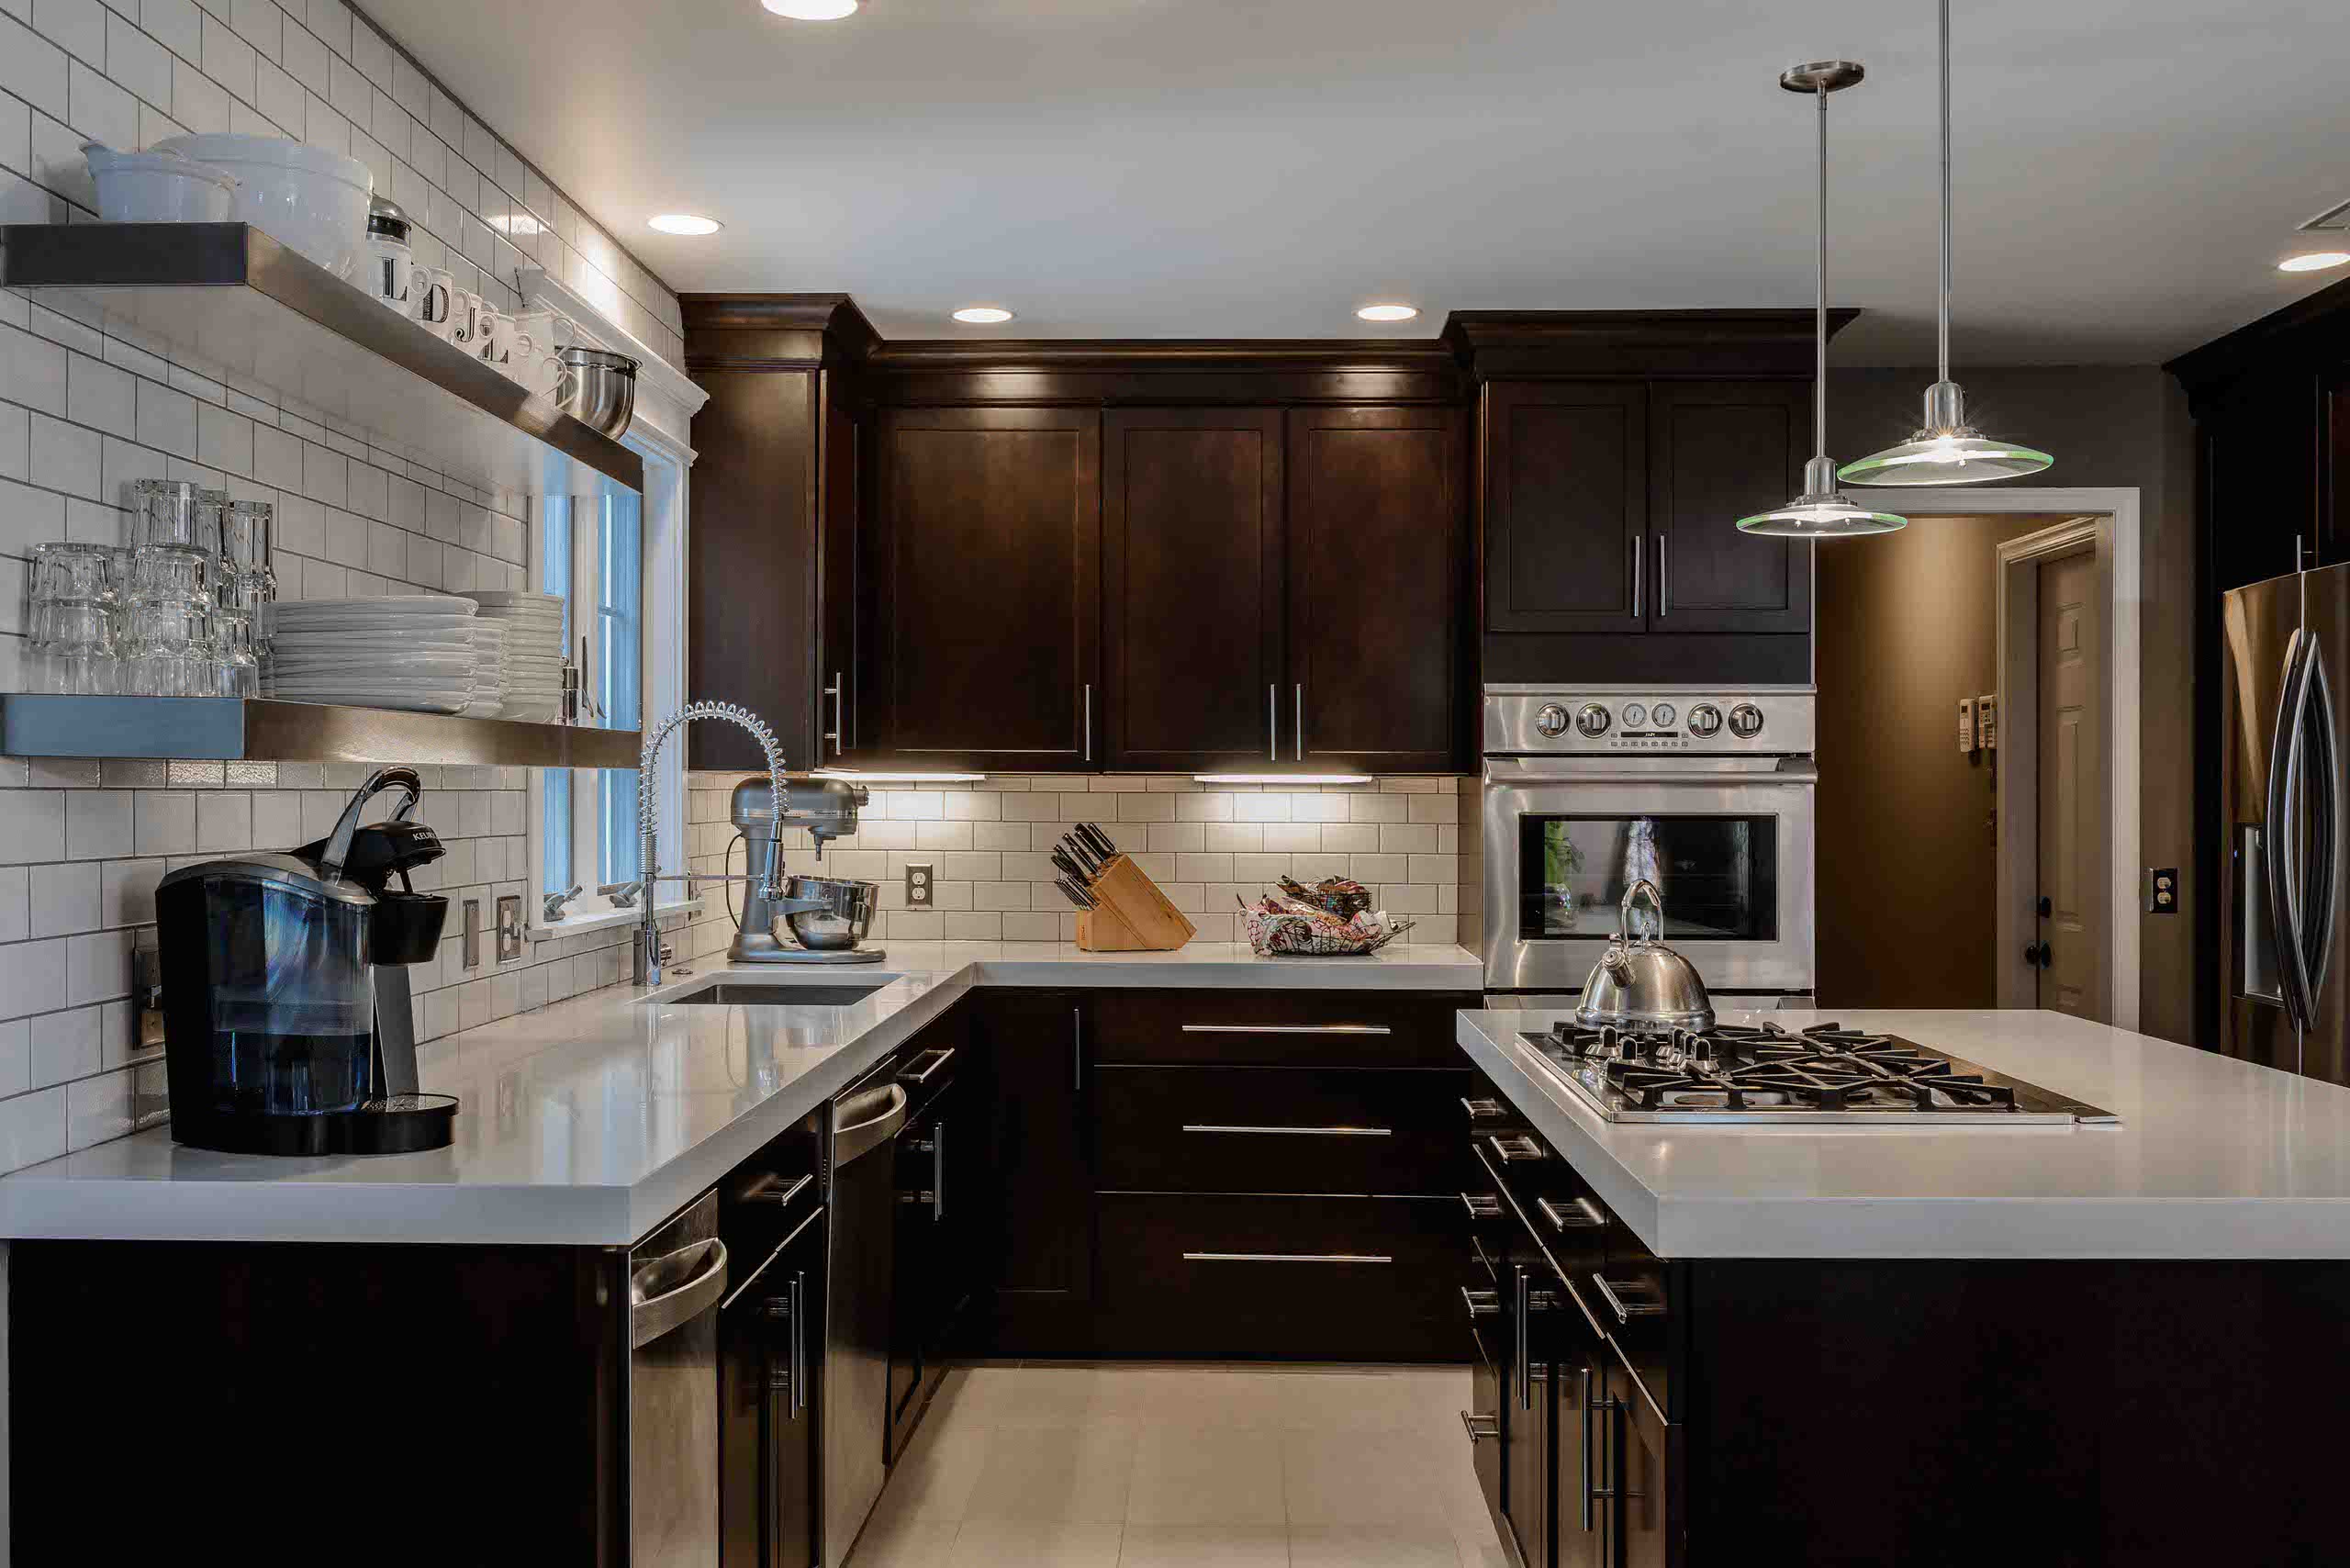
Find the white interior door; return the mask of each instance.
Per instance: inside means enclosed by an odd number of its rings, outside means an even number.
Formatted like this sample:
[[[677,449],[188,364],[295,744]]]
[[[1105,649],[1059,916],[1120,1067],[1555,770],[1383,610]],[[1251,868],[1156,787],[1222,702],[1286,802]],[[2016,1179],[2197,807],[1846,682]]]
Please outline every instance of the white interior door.
[[[2104,848],[2109,828],[2101,777],[2107,685],[2095,554],[2087,550],[2041,563],[2039,569],[2037,662],[2039,937],[2042,953],[2038,982],[2039,1006],[2105,1022],[2104,970],[2110,942],[2104,871]]]

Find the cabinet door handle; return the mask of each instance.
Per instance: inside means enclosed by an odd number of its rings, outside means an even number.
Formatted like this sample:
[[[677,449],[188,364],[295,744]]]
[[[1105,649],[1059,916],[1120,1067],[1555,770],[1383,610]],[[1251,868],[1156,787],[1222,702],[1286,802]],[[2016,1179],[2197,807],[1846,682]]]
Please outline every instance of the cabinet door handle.
[[[1539,1161],[1545,1158],[1545,1152],[1538,1141],[1530,1136],[1520,1134],[1506,1137],[1488,1134],[1486,1141],[1495,1158],[1504,1164]]]
[[[934,1169],[933,1207],[934,1223],[944,1222],[944,1176],[945,1172],[944,1138],[946,1122],[943,1116],[934,1126],[931,1141]]]
[[[1315,1254],[1203,1251],[1186,1251],[1181,1255],[1187,1261],[1273,1262],[1338,1264],[1393,1264],[1393,1256],[1343,1253]]]
[[[1644,541],[1637,544],[1631,559],[1632,586],[1631,603],[1631,619],[1638,620],[1643,615],[1643,588],[1645,547]]]
[[[790,1289],[792,1321],[792,1381],[791,1409],[794,1419],[806,1411],[808,1372],[806,1280],[806,1271],[797,1271],[794,1274]]]
[[[1521,1266],[1515,1272],[1516,1308],[1514,1324],[1516,1372],[1519,1382],[1519,1394],[1522,1411],[1531,1412],[1532,1371],[1530,1361],[1530,1286],[1527,1271]]]
[[[1606,1222],[1604,1214],[1588,1198],[1577,1198],[1563,1209],[1548,1197],[1537,1199],[1537,1208],[1555,1229],[1562,1233],[1570,1230],[1604,1228]]]
[[[1265,1034],[1295,1035],[1385,1036],[1393,1034],[1392,1027],[1384,1025],[1351,1024],[1319,1025],[1254,1024],[1187,1024],[1181,1025],[1181,1032],[1188,1034]]]
[[[1605,1302],[1615,1315],[1619,1324],[1628,1325],[1634,1318],[1662,1316],[1667,1308],[1662,1301],[1651,1298],[1646,1285],[1628,1282],[1611,1282],[1601,1274],[1594,1273],[1591,1277]]]
[[[834,728],[822,737],[833,742],[835,757],[842,756],[845,733],[845,691],[841,671],[834,671],[831,685],[825,689],[825,694],[833,700],[834,710]]]
[[[1477,1416],[1464,1410],[1459,1414],[1472,1447],[1477,1441],[1494,1439],[1499,1437],[1499,1417]]]
[[[1072,1006],[1072,1051],[1073,1088],[1080,1092],[1082,1088],[1082,1026],[1081,1007]]]
[[[1497,1292],[1462,1287],[1460,1293],[1468,1316],[1472,1319],[1499,1316],[1500,1310],[1499,1297]]]
[[[1664,618],[1670,615],[1670,581],[1667,562],[1667,538],[1661,532],[1655,537],[1659,562],[1658,577],[1659,618]]]
[[[1373,1137],[1393,1136],[1391,1128],[1374,1126],[1186,1124],[1181,1129],[1187,1134],[1288,1135],[1346,1137]]]
[[[1083,758],[1090,763],[1091,759],[1091,685],[1088,683],[1082,687]]]
[[[1278,689],[1277,684],[1268,684],[1269,745],[1269,761],[1278,763]]]
[[[1295,760],[1303,762],[1303,713],[1304,688],[1302,682],[1295,685],[1294,693],[1293,756]]]

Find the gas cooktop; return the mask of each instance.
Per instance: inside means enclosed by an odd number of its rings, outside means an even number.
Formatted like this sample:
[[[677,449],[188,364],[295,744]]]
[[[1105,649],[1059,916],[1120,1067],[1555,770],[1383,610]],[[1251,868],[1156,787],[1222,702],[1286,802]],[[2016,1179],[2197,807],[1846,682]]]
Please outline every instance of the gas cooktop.
[[[1897,1036],[1823,1024],[1795,1033],[1774,1024],[1650,1035],[1582,1026],[1568,1019],[1546,1033],[1524,1033],[1520,1036],[1565,1085],[1609,1122],[1925,1126],[2117,1124],[2114,1114]]]

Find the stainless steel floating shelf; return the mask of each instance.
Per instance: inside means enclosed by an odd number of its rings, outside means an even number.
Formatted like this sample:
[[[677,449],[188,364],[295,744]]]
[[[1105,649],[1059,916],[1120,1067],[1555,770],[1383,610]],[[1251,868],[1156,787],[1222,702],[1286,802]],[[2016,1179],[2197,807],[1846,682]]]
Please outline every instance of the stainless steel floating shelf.
[[[12,694],[0,697],[0,755],[30,757],[119,757],[300,762],[411,763],[630,769],[638,764],[641,733],[260,699],[72,696]]]
[[[641,491],[643,464],[635,453],[525,390],[466,351],[440,339],[250,225],[175,223],[0,226],[0,283],[67,315],[180,354],[195,368],[216,366],[374,436],[376,443],[474,484],[532,494],[565,494],[587,485],[580,467]]]

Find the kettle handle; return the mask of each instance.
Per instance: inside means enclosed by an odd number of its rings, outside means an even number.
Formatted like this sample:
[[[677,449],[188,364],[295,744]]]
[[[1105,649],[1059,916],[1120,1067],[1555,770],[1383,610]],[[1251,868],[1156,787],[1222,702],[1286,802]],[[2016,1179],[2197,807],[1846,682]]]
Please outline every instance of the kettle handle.
[[[386,789],[397,787],[406,790],[407,799],[395,813],[394,820],[404,820],[420,801],[422,789],[420,778],[413,767],[398,766],[379,768],[356,790],[338,820],[319,865],[328,882],[340,882],[343,865],[347,860],[363,807],[370,798]]]
[[[1665,915],[1661,892],[1652,881],[1644,878],[1637,879],[1628,888],[1619,906],[1619,917],[1626,943],[1642,943],[1661,940],[1663,934]],[[1644,892],[1656,913],[1656,932],[1654,937],[1637,934],[1632,922],[1632,912],[1635,902]]]

